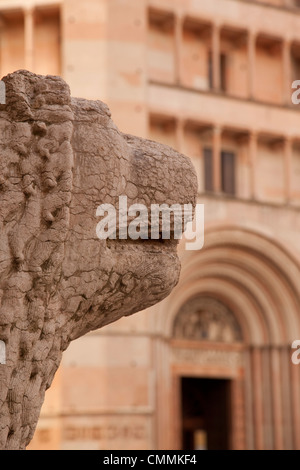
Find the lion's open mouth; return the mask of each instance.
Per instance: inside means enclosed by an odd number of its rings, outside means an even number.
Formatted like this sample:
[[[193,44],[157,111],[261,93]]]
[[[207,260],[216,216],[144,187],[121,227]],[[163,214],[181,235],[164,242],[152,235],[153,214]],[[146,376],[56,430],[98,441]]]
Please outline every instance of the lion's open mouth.
[[[108,239],[106,242],[109,249],[113,249],[115,251],[122,251],[126,249],[142,249],[146,251],[160,251],[165,250],[169,252],[176,252],[177,246],[180,240],[168,239],[163,239],[161,238],[157,240],[153,239],[143,239],[133,240],[129,239],[125,240],[112,240]]]

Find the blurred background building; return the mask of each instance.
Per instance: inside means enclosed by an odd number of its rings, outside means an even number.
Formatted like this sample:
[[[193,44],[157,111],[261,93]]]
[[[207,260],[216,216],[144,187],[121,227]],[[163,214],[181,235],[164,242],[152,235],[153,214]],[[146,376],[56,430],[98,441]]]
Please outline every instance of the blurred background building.
[[[21,68],[42,74],[59,74],[70,84],[72,95],[105,101],[110,106],[114,120],[121,130],[165,143],[191,157],[198,175],[200,203],[205,203],[205,247],[199,251],[185,251],[181,242],[182,273],[179,284],[167,299],[155,307],[92,333],[74,342],[66,352],[52,387],[48,392],[31,449],[300,449],[300,365],[292,365],[291,342],[300,337],[300,108],[291,102],[293,80],[300,79],[300,2],[296,0],[103,0],[0,0],[0,76]]]

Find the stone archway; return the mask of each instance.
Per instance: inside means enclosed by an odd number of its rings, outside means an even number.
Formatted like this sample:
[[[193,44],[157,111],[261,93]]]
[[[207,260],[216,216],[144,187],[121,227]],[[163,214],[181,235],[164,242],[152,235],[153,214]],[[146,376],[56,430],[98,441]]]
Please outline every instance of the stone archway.
[[[180,392],[179,378],[188,376],[199,377],[211,377],[235,380],[236,413],[240,415],[232,442],[234,448],[261,449],[300,449],[300,368],[291,363],[291,342],[300,336],[300,288],[299,284],[300,272],[299,261],[295,253],[290,253],[287,247],[261,233],[237,227],[220,227],[206,232],[205,248],[198,252],[184,252],[182,258],[182,270],[180,282],[168,299],[164,301],[156,311],[157,329],[165,343],[156,342],[160,363],[157,380],[163,382],[163,394],[159,390],[158,395],[170,401],[170,406],[163,410],[160,405],[163,399],[158,398],[157,404],[162,416],[158,419],[157,438],[159,449],[168,446],[179,447],[180,423],[176,417],[176,412],[179,408]],[[180,324],[178,317],[196,297],[201,299],[202,306],[209,301],[224,305],[223,311],[232,312],[240,329],[242,342],[222,341],[222,335],[214,334],[219,341],[212,342],[202,337],[206,335],[211,336],[203,326],[209,315],[204,311],[202,320],[190,317],[189,321],[195,325],[183,328],[186,338],[179,338],[176,332]],[[171,430],[163,435],[158,428],[163,422]]]
[[[244,397],[242,393],[244,386],[244,349],[242,332],[240,326],[231,310],[221,302],[213,297],[198,295],[188,300],[180,309],[174,321],[171,345],[172,349],[172,360],[176,370],[173,379],[177,384],[175,388],[178,394],[177,404],[178,428],[182,430],[177,433],[177,442],[182,449],[189,450],[205,449],[212,450],[220,450],[241,449],[245,448],[245,430]]]

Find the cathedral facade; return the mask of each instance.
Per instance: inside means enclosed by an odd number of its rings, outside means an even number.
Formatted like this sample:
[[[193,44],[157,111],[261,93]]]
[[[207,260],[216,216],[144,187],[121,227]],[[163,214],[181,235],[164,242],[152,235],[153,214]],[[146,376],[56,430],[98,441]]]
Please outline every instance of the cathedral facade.
[[[31,449],[300,449],[300,364],[292,360],[293,342],[300,339],[300,105],[292,98],[300,78],[300,2],[293,0],[87,0],[0,0],[0,64],[1,76],[23,67],[39,74],[61,75],[71,87],[72,96],[101,100],[107,103],[120,130],[167,144],[191,158],[198,176],[198,202],[205,207],[204,246],[200,251],[186,250],[184,239],[178,244],[182,267],[179,283],[169,297],[154,307],[87,335],[70,345],[46,399]]]

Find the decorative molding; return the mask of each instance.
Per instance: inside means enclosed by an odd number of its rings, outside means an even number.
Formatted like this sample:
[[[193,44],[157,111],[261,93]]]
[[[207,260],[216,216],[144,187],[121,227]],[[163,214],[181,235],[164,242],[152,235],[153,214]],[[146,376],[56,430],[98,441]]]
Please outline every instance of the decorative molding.
[[[197,349],[173,349],[172,354],[172,363],[189,363],[194,365],[209,366],[214,366],[234,368],[239,368],[244,366],[244,361],[243,352],[233,351],[225,351],[210,349],[205,350]]]

